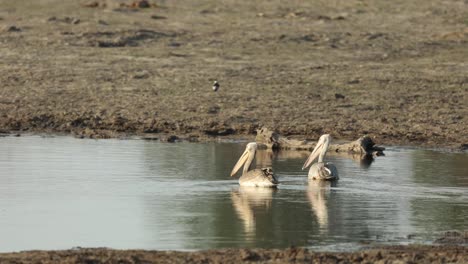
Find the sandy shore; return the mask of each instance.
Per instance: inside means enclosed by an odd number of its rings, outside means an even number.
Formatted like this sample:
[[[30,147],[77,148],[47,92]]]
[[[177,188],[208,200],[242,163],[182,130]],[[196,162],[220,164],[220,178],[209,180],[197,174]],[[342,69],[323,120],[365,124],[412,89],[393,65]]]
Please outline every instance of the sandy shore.
[[[40,132],[69,133],[82,137],[104,138],[134,135],[174,135],[198,140],[228,136],[252,138],[259,127],[266,126],[284,135],[316,140],[320,134],[329,133],[336,139],[353,140],[364,134],[370,135],[379,144],[394,144],[467,149],[468,55],[468,26],[466,18],[467,1],[420,0],[397,3],[385,1],[297,1],[293,3],[278,1],[202,1],[153,1],[150,8],[130,8],[130,1],[82,1],[38,0],[33,3],[2,0],[0,7],[0,132]],[[212,82],[217,79],[221,85],[218,92],[212,92]]]

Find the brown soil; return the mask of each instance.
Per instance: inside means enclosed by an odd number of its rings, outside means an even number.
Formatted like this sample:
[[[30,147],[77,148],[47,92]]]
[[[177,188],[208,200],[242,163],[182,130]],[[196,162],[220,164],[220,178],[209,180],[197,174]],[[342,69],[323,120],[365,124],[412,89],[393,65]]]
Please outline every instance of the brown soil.
[[[311,252],[305,249],[293,248],[283,250],[249,249],[233,249],[192,252],[157,251],[129,250],[114,250],[102,248],[90,249],[82,249],[58,251],[29,251],[17,253],[6,253],[0,254],[0,263],[45,263],[118,263],[122,264],[131,263],[239,263],[244,262],[267,263],[378,263],[387,264],[400,263],[468,263],[468,248],[460,246],[393,246],[348,253]]]
[[[90,137],[111,137],[160,133],[198,138],[209,136],[253,136],[257,128],[264,126],[275,129],[283,135],[314,139],[323,133],[331,133],[335,138],[352,140],[367,133],[380,144],[401,144],[443,147],[468,148],[467,120],[468,116],[468,2],[460,0],[408,1],[362,0],[308,1],[221,1],[134,1],[102,0],[98,1],[52,0],[18,1],[0,0],[0,129],[4,132],[61,132]],[[221,86],[218,92],[212,92],[213,80],[218,80]]]

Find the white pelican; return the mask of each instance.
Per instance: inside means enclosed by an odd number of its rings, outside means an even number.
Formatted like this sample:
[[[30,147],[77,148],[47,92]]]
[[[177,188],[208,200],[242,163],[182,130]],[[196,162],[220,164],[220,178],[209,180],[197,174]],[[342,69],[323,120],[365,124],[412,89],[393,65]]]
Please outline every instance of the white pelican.
[[[329,147],[330,142],[331,138],[329,134],[325,134],[320,137],[318,142],[316,146],[303,166],[302,169],[303,170],[309,166],[318,156],[318,162],[313,164],[310,168],[308,175],[308,180],[337,180],[339,179],[338,175],[338,171],[334,164],[330,162],[325,163],[324,160],[325,155]]]
[[[271,167],[266,168],[249,170],[251,164],[254,158],[257,149],[257,145],[255,142],[247,143],[246,149],[234,167],[231,173],[231,178],[239,170],[242,165],[244,165],[242,175],[239,179],[239,184],[242,186],[268,187],[274,187],[279,184],[279,183],[273,174],[273,171]]]

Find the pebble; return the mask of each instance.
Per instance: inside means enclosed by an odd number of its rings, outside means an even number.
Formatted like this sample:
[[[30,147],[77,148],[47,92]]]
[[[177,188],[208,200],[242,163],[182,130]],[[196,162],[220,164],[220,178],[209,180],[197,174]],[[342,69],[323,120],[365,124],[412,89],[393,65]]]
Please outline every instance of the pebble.
[[[151,18],[154,19],[158,20],[161,19],[167,19],[167,17],[163,16],[156,15],[152,15]]]
[[[346,97],[344,95],[337,93],[335,93],[335,99],[343,99]]]
[[[148,71],[144,70],[136,72],[134,76],[133,77],[133,78],[138,79],[145,79],[150,77],[150,73]]]

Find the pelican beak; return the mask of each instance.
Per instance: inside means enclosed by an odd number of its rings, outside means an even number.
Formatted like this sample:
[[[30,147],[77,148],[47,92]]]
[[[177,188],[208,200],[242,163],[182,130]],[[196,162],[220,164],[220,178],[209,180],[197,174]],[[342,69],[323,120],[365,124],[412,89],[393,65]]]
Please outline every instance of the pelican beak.
[[[230,175],[231,177],[235,175],[236,173],[248,159],[250,155],[250,153],[249,149],[246,149],[234,167]]]
[[[304,164],[302,168],[302,170],[303,170],[309,166],[319,155],[321,152],[324,145],[324,143],[321,139],[317,144],[316,146]]]

